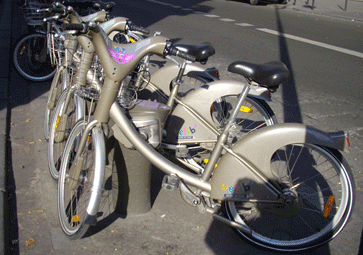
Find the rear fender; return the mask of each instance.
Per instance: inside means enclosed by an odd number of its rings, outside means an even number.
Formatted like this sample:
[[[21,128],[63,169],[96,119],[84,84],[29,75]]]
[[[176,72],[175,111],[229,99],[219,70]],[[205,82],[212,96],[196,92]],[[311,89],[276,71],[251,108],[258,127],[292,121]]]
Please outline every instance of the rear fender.
[[[243,88],[246,84],[237,81],[229,80],[216,80],[200,87],[190,92],[182,98],[180,103],[175,107],[168,121],[166,141],[170,143],[184,143],[208,141],[216,141],[219,133],[211,130],[210,127],[216,127],[211,115],[211,106],[218,98],[226,96],[237,96],[242,92]],[[249,95],[258,95],[262,98],[270,94],[266,88],[258,87],[260,88],[251,89]],[[204,119],[201,122],[197,117],[190,113],[191,110]],[[193,130],[192,135],[190,129],[188,133],[188,128]],[[187,109],[188,106],[190,110]]]
[[[239,141],[232,147],[232,151],[239,157],[239,159],[228,152],[223,156],[216,169],[211,180],[211,198],[221,200],[239,200],[244,198],[265,200],[278,199],[279,187],[276,182],[276,177],[272,172],[270,168],[270,162],[271,158],[276,151],[282,147],[291,144],[296,144],[307,143],[347,151],[349,147],[346,140],[346,133],[342,132],[330,133],[326,133],[309,126],[301,124],[284,123],[263,128],[254,132],[245,138]],[[270,182],[273,187],[266,185],[266,181]],[[250,170],[250,168],[256,169],[256,173]]]

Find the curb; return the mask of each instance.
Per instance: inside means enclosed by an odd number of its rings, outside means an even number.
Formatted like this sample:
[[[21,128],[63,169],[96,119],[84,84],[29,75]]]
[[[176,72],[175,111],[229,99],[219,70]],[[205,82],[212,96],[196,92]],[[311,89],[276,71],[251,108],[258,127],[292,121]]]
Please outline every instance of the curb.
[[[5,0],[0,3],[0,33],[2,38],[0,38],[0,53],[3,58],[0,64],[0,208],[2,208],[0,211],[0,254],[8,254],[9,245],[8,234],[9,233],[8,224],[9,218],[7,186],[7,147],[9,118],[9,108],[8,106],[9,102],[8,97],[9,75],[10,67],[9,69],[11,42],[12,0]]]

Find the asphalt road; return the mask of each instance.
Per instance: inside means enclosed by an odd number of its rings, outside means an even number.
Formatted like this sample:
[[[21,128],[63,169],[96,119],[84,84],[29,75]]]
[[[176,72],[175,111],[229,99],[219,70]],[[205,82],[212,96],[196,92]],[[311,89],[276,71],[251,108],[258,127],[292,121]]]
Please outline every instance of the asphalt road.
[[[129,17],[134,23],[148,28],[152,31],[163,31],[164,36],[180,40],[177,42],[194,44],[209,41],[216,47],[216,55],[212,56],[205,67],[218,67],[223,79],[240,79],[227,72],[228,63],[239,60],[261,63],[279,59],[287,64],[293,74],[291,80],[276,92],[270,105],[275,112],[280,122],[302,122],[326,131],[347,130],[351,137],[351,153],[344,154],[352,168],[356,181],[356,205],[351,219],[347,226],[337,238],[309,254],[358,254],[363,224],[362,190],[363,112],[363,95],[361,91],[363,76],[362,54],[363,50],[363,24],[319,16],[315,16],[289,10],[277,5],[253,6],[239,2],[211,1],[141,0],[119,1],[112,15]],[[187,205],[180,199],[179,192],[160,191],[160,173],[153,179],[155,198],[151,212],[144,215],[121,218],[114,215],[94,228],[87,237],[76,241],[68,241],[61,232],[57,217],[56,184],[49,176],[47,162],[47,144],[43,136],[44,110],[50,83],[32,83],[22,80],[13,69],[10,79],[11,121],[10,134],[12,167],[9,180],[13,194],[10,199],[13,203],[11,236],[13,240],[13,253],[46,254],[234,254],[278,254],[255,247],[237,237],[229,227],[212,220],[209,214],[199,214],[198,210]],[[15,14],[13,37],[14,41],[26,32],[22,22]],[[35,240],[33,245],[26,245],[26,240]]]

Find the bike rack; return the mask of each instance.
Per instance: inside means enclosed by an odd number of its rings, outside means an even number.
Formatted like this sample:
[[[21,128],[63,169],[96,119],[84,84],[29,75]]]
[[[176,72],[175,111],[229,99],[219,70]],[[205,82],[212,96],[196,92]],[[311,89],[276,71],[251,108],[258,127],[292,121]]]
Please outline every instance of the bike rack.
[[[116,159],[116,163],[112,173],[112,194],[115,199],[113,199],[115,208],[115,212],[125,215],[138,215],[146,213],[151,210],[151,195],[150,190],[152,164],[135,149],[129,149],[125,147],[120,143],[120,151],[115,151],[115,155],[121,155]]]

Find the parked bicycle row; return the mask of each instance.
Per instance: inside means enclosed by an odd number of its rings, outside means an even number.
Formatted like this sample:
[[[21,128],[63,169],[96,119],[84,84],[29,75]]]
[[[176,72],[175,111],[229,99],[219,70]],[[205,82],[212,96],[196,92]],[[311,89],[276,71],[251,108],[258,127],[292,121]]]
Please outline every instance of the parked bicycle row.
[[[261,64],[237,61],[228,65],[228,71],[240,75],[240,80],[221,80],[217,69],[204,66],[216,52],[210,42],[197,45],[177,44],[157,32],[151,37],[148,30],[132,23],[132,18],[109,17],[115,3],[60,3],[42,4],[29,0],[24,7],[29,25],[36,23],[35,33],[22,38],[14,49],[14,65],[23,77],[35,81],[52,79],[45,115],[44,133],[48,141],[48,158],[50,174],[58,183],[58,214],[62,231],[71,239],[82,238],[88,229],[114,210],[119,199],[119,170],[115,161],[121,154],[115,147],[137,151],[166,174],[163,183],[163,188],[180,191],[183,200],[203,212],[210,212],[214,218],[232,227],[242,237],[260,246],[275,250],[286,251],[306,250],[319,246],[333,239],[346,225],[353,208],[354,184],[352,172],[339,151],[349,151],[349,138],[347,132],[326,133],[306,125],[289,123],[278,124],[274,114],[268,104],[274,91],[289,80],[290,72],[280,60]],[[150,67],[153,58],[168,58],[170,63],[152,72]],[[79,12],[86,9],[92,12],[82,17]],[[113,191],[106,187],[111,182]]]

